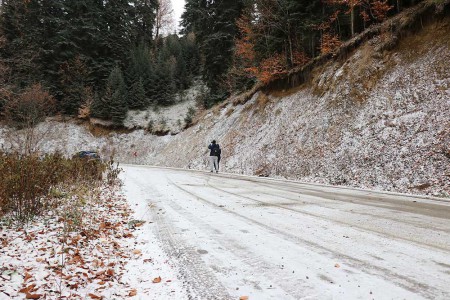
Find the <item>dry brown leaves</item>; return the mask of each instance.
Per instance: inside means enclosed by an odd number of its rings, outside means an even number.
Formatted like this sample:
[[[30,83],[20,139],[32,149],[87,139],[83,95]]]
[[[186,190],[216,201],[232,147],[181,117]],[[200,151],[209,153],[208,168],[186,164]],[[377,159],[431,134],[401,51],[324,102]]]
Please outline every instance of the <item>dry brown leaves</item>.
[[[155,283],[160,283],[162,279],[161,279],[160,275],[159,277],[154,278],[152,282]]]
[[[17,293],[24,294],[25,299],[51,299],[60,298],[83,299],[85,294],[91,299],[104,299],[102,292],[111,288],[121,293],[119,298],[133,297],[137,294],[137,290],[120,281],[125,272],[125,266],[132,255],[141,256],[143,251],[136,249],[132,250],[125,239],[133,237],[132,230],[127,225],[130,220],[131,211],[127,204],[126,199],[116,195],[111,190],[105,189],[102,199],[98,199],[95,203],[83,217],[83,227],[76,231],[64,232],[64,225],[69,220],[57,214],[51,216],[47,221],[27,229],[11,230],[11,235],[14,239],[14,245],[7,242],[6,238],[2,238],[0,245],[6,256],[19,262],[22,267],[10,266],[11,270],[18,273],[22,272],[22,284],[11,282],[9,276],[4,277],[4,282],[0,283],[0,287],[6,285],[16,288]],[[33,255],[21,256],[26,246],[31,247],[35,250]],[[63,292],[59,291],[54,287],[58,284],[63,287]],[[155,283],[162,281],[160,277],[153,279]],[[142,226],[142,221],[135,226]],[[151,262],[152,258],[145,261]]]

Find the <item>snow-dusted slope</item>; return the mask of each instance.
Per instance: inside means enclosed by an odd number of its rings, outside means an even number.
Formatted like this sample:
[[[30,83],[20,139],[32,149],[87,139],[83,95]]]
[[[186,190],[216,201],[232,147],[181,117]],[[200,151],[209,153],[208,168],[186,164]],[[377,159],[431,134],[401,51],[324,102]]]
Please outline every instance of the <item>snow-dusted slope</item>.
[[[197,98],[202,96],[202,94],[206,93],[207,87],[198,79],[191,88],[176,96],[176,100],[174,105],[168,107],[164,107],[156,109],[152,107],[144,111],[129,111],[123,125],[127,128],[147,128],[151,127],[153,131],[167,131],[171,133],[179,133],[185,127],[185,118],[189,113],[189,109],[195,109]]]
[[[314,71],[312,81],[293,90],[280,92],[269,95],[258,93],[245,104],[234,104],[232,99],[204,114],[195,126],[175,136],[157,137],[138,130],[128,134],[117,134],[96,138],[84,128],[72,124],[52,123],[43,125],[57,132],[50,141],[42,140],[42,148],[47,151],[59,149],[67,153],[72,153],[81,149],[98,149],[106,156],[113,152],[120,162],[188,168],[205,168],[208,142],[215,138],[223,148],[222,171],[288,178],[311,182],[317,182],[402,192],[448,196],[450,184],[450,165],[449,161],[450,137],[450,42],[448,36],[450,25],[448,21],[430,25],[417,34],[404,39],[396,49],[382,53],[375,51],[377,40],[370,41],[358,49],[345,60],[332,62]]]

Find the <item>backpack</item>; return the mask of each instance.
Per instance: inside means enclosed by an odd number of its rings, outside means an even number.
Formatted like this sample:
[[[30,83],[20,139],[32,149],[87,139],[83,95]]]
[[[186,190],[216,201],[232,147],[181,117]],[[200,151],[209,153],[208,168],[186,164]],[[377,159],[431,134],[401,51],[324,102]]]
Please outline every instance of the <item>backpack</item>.
[[[217,146],[213,147],[212,152],[213,156],[220,156],[221,152],[221,150],[219,146],[220,145],[215,145]]]

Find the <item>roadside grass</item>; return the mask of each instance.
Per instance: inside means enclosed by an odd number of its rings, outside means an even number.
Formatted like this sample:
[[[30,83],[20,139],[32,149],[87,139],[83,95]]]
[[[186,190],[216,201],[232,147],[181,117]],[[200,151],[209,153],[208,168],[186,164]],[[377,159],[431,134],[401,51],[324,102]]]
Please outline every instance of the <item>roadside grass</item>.
[[[111,163],[106,163],[96,160],[88,160],[76,158],[69,159],[58,153],[39,156],[35,154],[23,155],[16,153],[0,153],[0,173],[2,177],[0,184],[0,217],[8,216],[19,223],[28,222],[42,214],[48,209],[58,205],[61,200],[70,198],[76,194],[81,198],[89,189],[94,189],[103,182],[104,178],[110,184],[114,184],[120,171]]]

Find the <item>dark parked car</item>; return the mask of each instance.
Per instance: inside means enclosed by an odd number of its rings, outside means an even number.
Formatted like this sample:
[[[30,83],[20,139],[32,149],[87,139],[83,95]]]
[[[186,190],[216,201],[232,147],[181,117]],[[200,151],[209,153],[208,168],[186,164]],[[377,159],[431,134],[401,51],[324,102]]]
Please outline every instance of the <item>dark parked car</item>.
[[[91,159],[100,160],[100,157],[98,153],[94,151],[78,151],[74,156],[74,158],[84,158]]]

